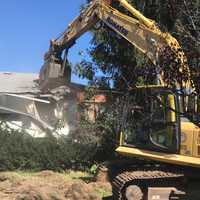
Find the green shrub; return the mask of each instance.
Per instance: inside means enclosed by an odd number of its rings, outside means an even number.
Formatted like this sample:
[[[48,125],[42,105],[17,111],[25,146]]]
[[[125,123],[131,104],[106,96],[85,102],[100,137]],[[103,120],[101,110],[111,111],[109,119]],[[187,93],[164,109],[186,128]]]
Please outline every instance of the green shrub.
[[[46,170],[46,169],[59,171],[71,168],[76,169],[83,169],[90,167],[93,162],[93,154],[94,145],[86,143],[79,142],[71,135],[57,139],[52,137],[42,138],[33,138],[26,133],[24,133],[14,130],[12,130],[7,127],[6,128],[1,126],[0,129],[0,171],[11,170]]]

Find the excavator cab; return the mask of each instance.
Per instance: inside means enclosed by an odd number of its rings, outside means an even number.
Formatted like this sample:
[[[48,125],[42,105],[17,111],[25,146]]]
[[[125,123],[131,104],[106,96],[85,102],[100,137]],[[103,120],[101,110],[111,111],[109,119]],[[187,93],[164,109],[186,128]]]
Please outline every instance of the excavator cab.
[[[141,87],[134,90],[132,95],[133,104],[129,103],[129,106],[125,122],[121,136],[121,146],[133,147],[142,149],[167,153],[178,153],[180,148],[180,121],[178,113],[178,109],[177,95],[168,89],[161,87],[156,86],[147,88]]]

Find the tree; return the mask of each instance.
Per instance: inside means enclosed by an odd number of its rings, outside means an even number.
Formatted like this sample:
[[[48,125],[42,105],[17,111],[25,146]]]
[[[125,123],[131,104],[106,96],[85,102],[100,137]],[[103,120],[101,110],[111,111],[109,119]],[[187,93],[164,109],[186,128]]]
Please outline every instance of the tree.
[[[120,89],[125,90],[129,87],[132,87],[137,84],[144,83],[152,83],[155,78],[155,68],[148,60],[123,38],[118,35],[101,22],[98,28],[91,31],[93,38],[91,42],[91,46],[88,50],[88,53],[92,59],[92,61],[82,60],[79,66],[80,75],[88,78],[91,82],[91,84],[96,84],[99,86],[109,87],[111,82],[115,89]],[[190,1],[180,0],[165,0],[161,1],[155,0],[139,0],[141,1],[131,0],[130,3],[131,3],[146,16],[151,19],[155,20],[163,32],[168,31],[180,42],[187,56],[189,65],[193,73],[196,73],[199,67],[199,54],[200,50],[199,43],[199,0]],[[120,6],[117,1],[113,1],[112,6],[129,15],[130,13]],[[101,71],[101,77],[96,77],[95,72]],[[169,72],[171,70],[167,62],[165,66]],[[168,75],[172,77],[172,73]],[[193,79],[197,80],[195,78],[193,75]],[[178,76],[174,78],[178,78]]]
[[[200,93],[200,83],[199,79],[200,61],[200,1],[198,0],[193,0],[185,1],[187,0],[182,0],[182,5],[180,6],[177,5],[174,9],[178,14],[176,20],[175,20],[173,29],[184,50],[185,54],[186,53],[192,76],[196,89],[198,96]]]

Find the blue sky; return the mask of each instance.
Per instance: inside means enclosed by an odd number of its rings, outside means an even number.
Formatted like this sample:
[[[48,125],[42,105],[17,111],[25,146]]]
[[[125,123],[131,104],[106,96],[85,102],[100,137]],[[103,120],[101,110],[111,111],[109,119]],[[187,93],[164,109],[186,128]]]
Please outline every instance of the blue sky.
[[[85,0],[72,0],[74,1],[66,0],[8,0],[4,1],[1,1],[0,10],[0,71],[19,72],[25,72],[38,73],[43,62],[43,55],[48,50],[49,44],[49,40],[57,37],[78,14],[81,4],[85,3]],[[78,52],[87,48],[91,38],[88,32],[80,38],[75,46],[70,50],[69,59],[74,64],[81,59]],[[78,82],[83,82],[83,81],[74,76],[73,77],[73,81]]]

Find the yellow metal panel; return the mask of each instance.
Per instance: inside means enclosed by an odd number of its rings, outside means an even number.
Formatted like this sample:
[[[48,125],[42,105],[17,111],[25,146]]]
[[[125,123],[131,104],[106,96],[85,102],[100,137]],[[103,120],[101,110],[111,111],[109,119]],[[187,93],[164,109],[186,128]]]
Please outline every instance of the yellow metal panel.
[[[127,9],[127,10],[133,14],[133,16],[134,16],[144,23],[147,27],[153,28],[155,26],[155,22],[154,21],[147,18],[141,13],[137,10],[125,0],[118,0],[123,7]]]
[[[143,158],[151,160],[159,161],[167,163],[175,164],[179,165],[197,167],[195,168],[200,168],[200,158],[195,157],[191,157],[182,155],[172,154],[160,153],[152,151],[142,150],[137,148],[127,147],[123,147],[121,146],[116,149],[116,151],[120,154],[126,156],[132,157],[136,157]]]
[[[181,122],[181,145],[180,154],[183,155],[196,157],[200,157],[200,128],[191,122],[189,121],[187,122]]]
[[[168,97],[169,103],[169,107],[173,110],[169,110],[168,113],[168,121],[171,122],[176,122],[176,113],[173,111],[176,110],[175,103],[174,95],[169,94]]]
[[[193,150],[193,155],[197,157],[200,157],[200,129],[198,128],[197,127],[194,131],[194,135]]]
[[[194,137],[193,130],[194,130],[196,126],[193,123],[189,122],[181,122],[181,147],[180,151],[181,155],[192,156],[193,156],[193,143]]]
[[[124,133],[122,131],[120,134],[120,145],[121,147],[124,143]]]

